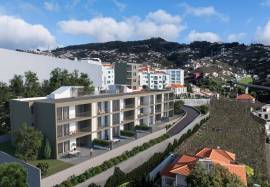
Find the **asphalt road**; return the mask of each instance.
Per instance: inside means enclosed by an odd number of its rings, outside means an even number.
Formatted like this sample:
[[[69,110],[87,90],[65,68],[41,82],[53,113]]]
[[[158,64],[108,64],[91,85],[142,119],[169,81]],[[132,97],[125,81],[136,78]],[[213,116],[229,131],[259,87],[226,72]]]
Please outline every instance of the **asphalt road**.
[[[187,126],[198,116],[199,116],[199,112],[196,110],[192,108],[187,106],[183,106],[182,109],[186,112],[186,116],[179,122],[173,127],[168,131],[168,134],[171,136],[178,134],[180,132]]]

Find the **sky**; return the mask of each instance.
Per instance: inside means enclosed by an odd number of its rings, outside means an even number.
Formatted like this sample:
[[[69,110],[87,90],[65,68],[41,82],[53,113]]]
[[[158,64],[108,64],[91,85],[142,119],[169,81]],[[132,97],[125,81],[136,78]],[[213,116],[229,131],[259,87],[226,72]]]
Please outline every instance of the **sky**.
[[[270,45],[270,0],[0,0],[0,48],[15,49],[51,49],[64,46],[96,42],[141,40],[153,37],[161,37],[169,41],[173,41],[181,43],[189,43],[193,41],[226,42],[238,42],[247,44],[254,43],[261,43],[266,45]]]

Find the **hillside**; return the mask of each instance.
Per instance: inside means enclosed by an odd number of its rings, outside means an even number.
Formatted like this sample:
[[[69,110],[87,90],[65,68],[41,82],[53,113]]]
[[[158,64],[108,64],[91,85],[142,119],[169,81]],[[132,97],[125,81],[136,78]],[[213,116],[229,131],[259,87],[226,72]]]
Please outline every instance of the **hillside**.
[[[221,99],[219,100],[213,100],[210,107],[211,116],[207,123],[202,126],[198,132],[194,134],[191,138],[187,139],[178,149],[177,153],[182,154],[193,154],[197,151],[205,147],[210,147],[215,148],[219,146],[220,148],[236,153],[238,162],[246,164],[250,166],[255,169],[256,175],[262,175],[264,180],[266,176],[265,144],[264,125],[260,122],[255,119],[250,112],[250,106],[257,107],[260,105],[258,104],[250,104],[227,99]]]
[[[194,42],[190,44],[181,44],[174,42],[169,42],[161,38],[152,38],[147,40],[123,42],[119,41],[116,41],[104,43],[92,43],[80,45],[75,45],[56,49],[50,52],[52,55],[64,58],[84,58],[89,57],[93,58],[97,57],[106,62],[115,62],[120,61],[142,63],[150,64],[158,66],[173,67],[182,67],[187,64],[192,60],[199,60],[208,57],[213,60],[217,60],[232,67],[243,68],[250,74],[256,76],[256,83],[270,85],[267,75],[270,74],[270,47],[257,44],[246,45],[237,43],[220,43],[198,42]]]

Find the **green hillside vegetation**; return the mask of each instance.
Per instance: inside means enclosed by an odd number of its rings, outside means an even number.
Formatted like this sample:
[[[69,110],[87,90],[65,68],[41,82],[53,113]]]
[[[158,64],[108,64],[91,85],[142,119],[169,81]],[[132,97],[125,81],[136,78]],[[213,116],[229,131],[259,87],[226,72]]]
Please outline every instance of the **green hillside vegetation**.
[[[215,148],[218,146],[221,148],[235,153],[238,162],[251,166],[255,171],[255,175],[259,177],[259,179],[265,180],[266,175],[265,144],[264,126],[262,121],[255,119],[250,112],[250,106],[258,107],[258,104],[251,104],[238,102],[234,100],[222,99],[218,100],[212,101],[210,108],[211,113],[211,117],[208,122],[203,125],[198,132],[188,139],[180,146],[176,152],[180,154],[195,154],[199,150],[205,147]]]

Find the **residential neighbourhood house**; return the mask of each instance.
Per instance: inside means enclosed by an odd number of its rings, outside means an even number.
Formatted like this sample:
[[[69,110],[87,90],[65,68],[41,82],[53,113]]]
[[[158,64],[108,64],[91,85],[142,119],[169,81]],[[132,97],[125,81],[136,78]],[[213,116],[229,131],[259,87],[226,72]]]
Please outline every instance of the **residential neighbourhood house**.
[[[197,163],[200,163],[202,167],[206,169],[207,173],[211,170],[212,166],[218,164],[224,167],[233,174],[237,175],[243,184],[247,186],[247,179],[245,165],[236,164],[236,155],[228,151],[217,148],[217,149],[208,148],[204,148],[198,152],[194,156],[188,155],[183,155],[174,161],[173,163],[168,165],[161,173],[162,181],[162,187],[169,187],[173,186],[182,187],[187,187],[188,185],[186,179],[190,174]]]
[[[155,126],[155,124],[165,118],[173,116],[174,112],[174,95],[172,90],[144,90],[131,92],[127,93],[120,90],[113,92],[101,94],[88,95],[84,95],[82,91],[83,87],[66,86],[58,89],[46,97],[16,99],[10,100],[10,110],[11,132],[15,132],[24,123],[37,128],[49,139],[52,149],[54,158],[59,158],[64,155],[80,146],[90,148],[94,139],[99,139],[113,141],[115,137],[119,136],[121,130],[131,130],[134,126],[139,125]]]

